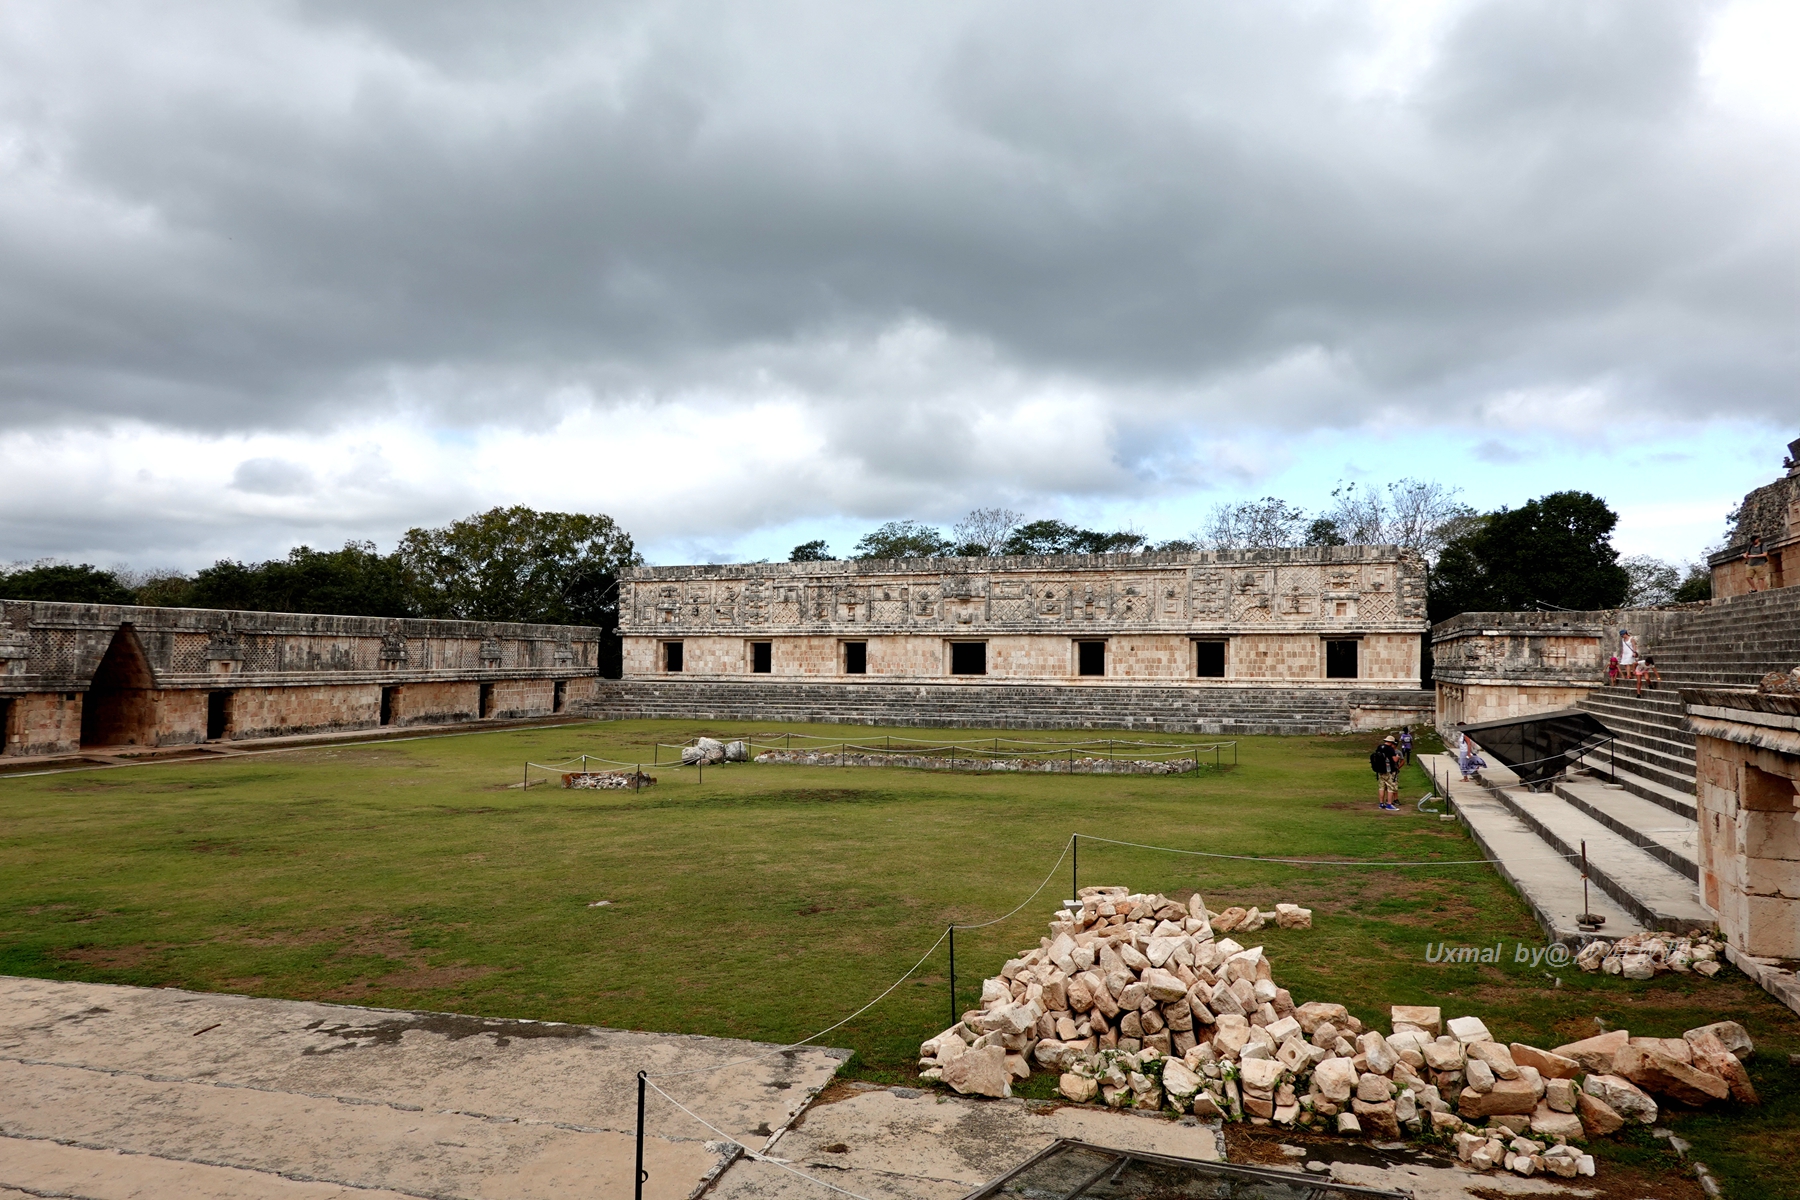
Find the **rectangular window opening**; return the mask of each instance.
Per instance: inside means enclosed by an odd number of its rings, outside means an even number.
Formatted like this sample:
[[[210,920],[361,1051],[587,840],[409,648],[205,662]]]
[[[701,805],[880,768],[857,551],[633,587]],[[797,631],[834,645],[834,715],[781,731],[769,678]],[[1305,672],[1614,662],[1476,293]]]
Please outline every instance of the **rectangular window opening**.
[[[665,642],[663,646],[663,669],[669,673],[678,673],[683,671],[684,653],[684,647],[682,642]]]
[[[985,642],[957,642],[951,644],[951,675],[986,675],[986,652],[987,646]]]
[[[553,695],[553,713],[559,713],[563,711],[566,704],[567,692],[567,681],[558,681],[554,682]]]
[[[844,673],[858,675],[867,674],[867,642],[844,642]]]
[[[1332,640],[1326,642],[1326,679],[1354,679],[1359,677],[1358,662],[1358,642],[1354,640]]]
[[[1227,643],[1223,641],[1196,641],[1195,645],[1196,653],[1196,676],[1200,678],[1226,678],[1226,653]]]
[[[208,694],[206,739],[210,741],[223,740],[230,732],[232,691],[215,691]]]
[[[772,673],[772,642],[752,642],[750,646],[751,650],[751,669],[753,673]]]
[[[382,687],[380,697],[379,725],[385,726],[393,724],[396,718],[399,687]]]
[[[1106,643],[1101,641],[1084,641],[1077,644],[1078,672],[1079,676],[1105,676]]]

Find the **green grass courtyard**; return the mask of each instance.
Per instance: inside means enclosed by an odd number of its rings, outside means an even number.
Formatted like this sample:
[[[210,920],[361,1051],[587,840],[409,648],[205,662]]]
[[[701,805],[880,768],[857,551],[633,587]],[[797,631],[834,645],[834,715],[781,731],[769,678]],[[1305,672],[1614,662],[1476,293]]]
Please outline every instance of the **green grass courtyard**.
[[[518,787],[522,765],[588,754],[648,763],[652,744],[759,728],[702,722],[614,722],[318,748],[193,764],[152,765],[0,779],[0,972],[783,1041],[802,1038],[860,1008],[913,965],[950,923],[980,923],[1010,911],[1043,882],[1073,834],[1219,854],[1447,864],[1482,856],[1459,826],[1411,810],[1430,782],[1415,768],[1406,773],[1402,814],[1376,812],[1367,737],[1241,738],[1236,768],[1184,776],[1047,775],[765,765],[663,771],[643,793]],[[1614,1027],[1664,1037],[1726,1016],[1744,1023],[1759,1047],[1750,1067],[1762,1107],[1673,1117],[1678,1131],[1728,1184],[1766,1196],[1798,1195],[1784,1165],[1800,1153],[1800,1091],[1788,1055],[1800,1051],[1800,1021],[1732,969],[1713,980],[1677,975],[1639,983],[1517,962],[1516,946],[1542,947],[1542,936],[1516,894],[1487,866],[1291,866],[1167,853],[1082,841],[1080,882],[1204,896],[1211,908],[1292,901],[1315,909],[1314,929],[1257,934],[1294,998],[1336,1000],[1383,1029],[1389,1003],[1427,1003],[1483,1017],[1500,1038],[1549,1046]],[[822,1040],[857,1051],[847,1073],[883,1083],[913,1081],[917,1043],[949,1022],[944,948],[872,1011]],[[976,1003],[980,979],[1037,938],[1068,887],[1068,860],[1040,897],[1006,922],[956,935],[961,1008]],[[1661,1145],[1642,1133],[1602,1148],[1602,1155],[1656,1169],[1672,1166]],[[1437,943],[1504,946],[1498,965],[1430,963]],[[945,732],[813,726],[803,731],[864,741],[889,733],[941,740]],[[1020,1090],[1046,1096],[1055,1079],[1044,1073]],[[957,731],[965,744],[995,731]]]

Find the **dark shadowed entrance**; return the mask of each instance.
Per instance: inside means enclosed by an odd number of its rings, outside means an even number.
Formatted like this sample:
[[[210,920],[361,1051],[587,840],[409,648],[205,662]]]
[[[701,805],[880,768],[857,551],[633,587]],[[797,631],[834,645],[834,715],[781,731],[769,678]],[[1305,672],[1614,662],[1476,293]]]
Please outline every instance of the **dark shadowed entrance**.
[[[84,700],[82,712],[81,745],[86,746],[128,745],[152,745],[157,744],[155,682],[146,656],[133,626],[129,622],[120,627],[97,669]]]

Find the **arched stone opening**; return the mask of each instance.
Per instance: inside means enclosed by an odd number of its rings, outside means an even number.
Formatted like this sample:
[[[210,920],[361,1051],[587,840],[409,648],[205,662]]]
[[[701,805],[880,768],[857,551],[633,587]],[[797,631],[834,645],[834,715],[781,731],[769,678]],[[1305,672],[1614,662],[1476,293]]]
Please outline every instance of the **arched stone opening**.
[[[132,623],[120,626],[95,673],[82,705],[81,746],[157,745],[156,693],[154,675]]]

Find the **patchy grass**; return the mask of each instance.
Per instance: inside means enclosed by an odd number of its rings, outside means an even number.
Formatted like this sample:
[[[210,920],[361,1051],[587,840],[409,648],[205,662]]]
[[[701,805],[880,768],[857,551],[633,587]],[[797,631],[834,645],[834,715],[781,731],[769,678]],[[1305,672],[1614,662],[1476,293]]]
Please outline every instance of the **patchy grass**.
[[[1106,845],[1101,837],[1214,854],[1449,864],[1481,855],[1460,828],[1410,808],[1430,784],[1415,768],[1404,776],[1405,812],[1377,812],[1366,737],[1242,738],[1237,768],[1176,777],[1013,775],[883,769],[741,765],[696,772],[649,768],[661,782],[640,794],[517,787],[522,765],[586,754],[648,762],[654,743],[745,731],[701,722],[614,722],[306,750],[252,758],[0,779],[0,972],[189,988],[784,1041],[803,1037],[860,1007],[913,965],[951,922],[979,923],[1009,911],[1051,875],[1041,896],[1005,924],[957,934],[958,997],[972,1006],[982,976],[1041,935],[1048,911],[1068,892],[1070,862],[1054,867],[1071,833],[1081,833],[1080,881],[1170,892],[1198,889],[1213,907],[1294,901],[1315,908],[1314,930],[1263,932],[1279,978],[1299,998],[1337,999],[1384,1028],[1389,1003],[1428,1003],[1483,1016],[1501,1038],[1551,1045],[1612,1026],[1662,1036],[1726,1016],[1743,1021],[1760,1046],[1751,1074],[1768,1102],[1758,1110],[1673,1118],[1676,1128],[1722,1176],[1769,1197],[1796,1194],[1785,1165],[1800,1148],[1800,1094],[1786,1055],[1800,1051],[1800,1021],[1735,972],[1636,983],[1519,961],[1542,941],[1519,898],[1486,866],[1292,866]],[[951,1017],[943,947],[881,1005],[825,1040],[857,1050],[851,1073],[883,1083],[911,1080],[917,1044]],[[1426,951],[1439,942],[1500,946],[1493,965],[1430,964]],[[812,727],[829,737],[944,736],[943,732]],[[1600,1147],[1621,1161],[1662,1151],[1627,1143]]]

